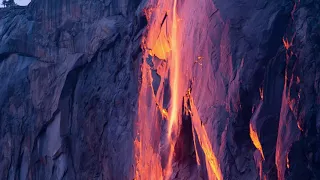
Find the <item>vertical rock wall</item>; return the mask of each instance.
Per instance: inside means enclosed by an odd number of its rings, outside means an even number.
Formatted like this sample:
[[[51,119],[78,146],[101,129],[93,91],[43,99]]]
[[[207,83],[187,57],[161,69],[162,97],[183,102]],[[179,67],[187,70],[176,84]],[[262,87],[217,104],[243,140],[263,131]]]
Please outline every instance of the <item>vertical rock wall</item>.
[[[168,80],[166,61],[155,58],[142,68],[143,58],[141,43],[148,31],[144,9],[156,8],[157,0],[77,0],[33,0],[29,6],[0,9],[0,179],[138,179],[135,145],[137,125],[139,94],[142,86],[143,68],[152,69],[153,83],[149,84],[154,92],[149,91],[145,97],[162,89],[163,109],[170,108],[170,84]],[[301,1],[281,0],[264,1],[260,0],[202,0],[198,2],[191,0],[178,0],[177,7],[180,31],[181,73],[184,80],[181,87],[185,93],[191,87],[192,107],[197,113],[219,163],[223,179],[232,180],[265,179],[320,179],[319,106],[319,85],[318,76],[320,36],[319,15],[320,2],[316,0]],[[182,153],[175,154],[172,179],[208,179],[206,166],[202,164],[205,153],[201,151],[201,143],[189,141],[199,136],[192,127],[192,116],[184,108],[180,111],[184,126],[174,151]],[[155,102],[150,102],[156,110],[145,113],[161,121],[161,111]],[[158,22],[161,28],[164,19],[170,29],[170,17],[166,18],[166,9]],[[146,131],[160,135],[162,130],[155,131],[142,128],[139,133]],[[157,38],[171,38],[168,31]],[[146,161],[144,165],[152,168],[154,164]],[[190,100],[184,99],[181,105],[188,104]],[[158,143],[165,137],[156,137]],[[201,160],[198,166],[196,155]],[[160,145],[153,142],[152,147]],[[170,54],[170,46],[166,52]],[[181,102],[185,94],[181,94]]]

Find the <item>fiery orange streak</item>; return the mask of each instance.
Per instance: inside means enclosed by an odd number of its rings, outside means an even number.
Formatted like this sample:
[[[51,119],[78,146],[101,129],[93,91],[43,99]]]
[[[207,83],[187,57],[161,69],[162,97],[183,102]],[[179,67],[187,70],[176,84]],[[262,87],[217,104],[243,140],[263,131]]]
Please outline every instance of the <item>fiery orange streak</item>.
[[[200,158],[199,157],[197,148],[195,140],[196,136],[195,138],[195,134],[194,130],[195,132],[194,128],[192,128],[192,132],[194,141],[193,140],[194,146],[196,157],[196,161],[198,166],[202,165],[200,163]]]
[[[255,147],[259,150],[261,155],[264,161],[264,159],[265,159],[263,151],[261,144],[259,140],[258,134],[254,130],[251,123],[250,124],[250,136],[253,143]]]
[[[263,88],[259,88],[259,91],[261,100],[263,100],[264,99],[263,92],[264,91]]]
[[[198,139],[200,143],[200,145],[205,155],[207,168],[209,167],[211,169],[207,169],[209,179],[211,180],[215,179],[219,180],[223,180],[223,177],[218,160],[215,155],[212,149],[212,144],[211,146],[210,140],[207,134],[206,129],[202,126],[200,118],[196,108],[193,103],[193,99],[190,95],[190,103],[192,115],[192,123],[195,130],[198,136]]]
[[[171,100],[172,106],[171,111],[169,116],[168,131],[167,138],[170,146],[168,158],[168,161],[166,169],[166,178],[169,179],[172,173],[172,164],[175,142],[176,144],[177,137],[176,137],[178,129],[178,125],[179,101],[179,80],[180,62],[179,49],[178,45],[177,28],[177,21],[178,23],[177,16],[177,0],[174,0],[173,7],[173,13],[171,35],[171,47],[172,53],[171,60],[169,63],[170,67],[170,71],[173,73],[170,76],[171,93],[172,95]]]
[[[285,167],[289,168],[291,164],[288,164],[287,158],[285,152],[288,152],[289,149],[286,143],[290,143],[292,144],[297,138],[298,137],[294,137],[294,130],[290,131],[286,130],[286,127],[289,126],[289,119],[287,117],[289,110],[294,112],[294,111],[291,100],[290,99],[290,89],[292,85],[293,81],[293,73],[288,87],[288,62],[294,53],[288,49],[288,45],[290,45],[289,47],[293,45],[293,41],[296,34],[296,32],[295,32],[292,38],[290,44],[287,39],[285,41],[283,37],[283,42],[286,49],[286,61],[285,76],[284,87],[282,95],[282,104],[280,114],[279,125],[277,141],[276,145],[276,149],[275,162],[277,169],[277,175],[279,180],[284,180],[285,172]],[[299,127],[299,120],[298,123],[298,128],[301,130]],[[298,96],[299,98],[300,96],[300,90]],[[287,92],[288,88],[289,90],[288,95]],[[297,82],[298,84],[298,80],[297,78]],[[300,83],[300,78],[299,81]],[[283,136],[284,133],[284,138]]]
[[[303,132],[303,129],[300,123],[302,122],[298,121],[297,122],[297,126],[301,132],[302,130]]]
[[[288,38],[285,39],[284,36],[282,40],[285,48],[287,50],[292,46],[292,42],[289,42]]]
[[[178,100],[179,88],[179,70],[180,65],[179,52],[177,40],[177,23],[176,10],[177,0],[174,0],[173,10],[172,31],[171,45],[172,53],[172,58],[170,62],[170,67],[173,72],[173,76],[170,77],[171,90],[172,96],[171,103],[172,101],[172,107],[169,119],[168,132],[168,138],[171,139],[172,128],[173,126],[177,126],[178,116],[178,110],[179,104]]]
[[[288,170],[290,168],[290,164],[288,156],[288,155],[287,153],[286,160],[286,164]]]

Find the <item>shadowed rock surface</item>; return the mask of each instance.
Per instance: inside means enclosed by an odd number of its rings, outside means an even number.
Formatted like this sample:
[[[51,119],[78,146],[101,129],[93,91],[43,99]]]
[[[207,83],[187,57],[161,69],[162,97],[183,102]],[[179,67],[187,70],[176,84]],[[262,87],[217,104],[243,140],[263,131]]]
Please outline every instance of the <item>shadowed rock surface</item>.
[[[0,9],[0,179],[48,179],[52,180],[61,179],[138,179],[135,145],[138,111],[138,107],[142,78],[143,51],[141,47],[142,38],[148,31],[144,10],[155,6],[158,0],[33,0],[28,7],[13,7]],[[195,107],[219,162],[223,178],[227,180],[286,179],[292,180],[309,179],[320,179],[320,95],[320,72],[320,0],[272,0],[268,1],[256,0],[178,0],[177,12],[181,21],[181,45],[182,73],[187,77],[182,87],[185,93],[190,88]],[[205,155],[200,149],[200,142],[193,143],[192,114],[185,109],[181,113],[183,121],[175,151],[172,179],[208,179],[205,165],[197,166],[196,150],[202,162]],[[159,92],[164,91],[163,108],[169,108],[169,89],[167,62],[150,56],[145,68],[151,70],[152,78],[150,97]],[[152,119],[161,114],[156,103],[150,98],[150,108],[145,119]],[[158,137],[145,146],[157,147],[162,138],[162,125],[159,131],[150,131]],[[170,18],[164,13],[158,23],[169,23]],[[264,159],[256,144],[253,137],[258,137]],[[180,104],[193,105],[187,97]],[[155,166],[150,162],[151,169]]]

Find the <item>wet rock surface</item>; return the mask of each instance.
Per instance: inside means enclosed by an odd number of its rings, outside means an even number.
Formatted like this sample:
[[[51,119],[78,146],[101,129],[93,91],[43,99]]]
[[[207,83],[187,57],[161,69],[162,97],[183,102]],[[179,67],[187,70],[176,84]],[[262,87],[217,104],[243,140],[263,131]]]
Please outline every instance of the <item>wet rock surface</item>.
[[[143,8],[156,7],[157,0],[102,0],[98,1],[84,0],[33,0],[28,7],[11,7],[0,10],[0,179],[138,179],[135,146],[139,108],[139,98],[143,96],[154,96],[163,90],[162,105],[167,110],[170,106],[170,98],[167,61],[150,56],[144,68],[141,43],[148,30]],[[181,71],[184,76],[182,100],[189,87],[195,108],[219,162],[223,178],[228,180],[269,179],[320,179],[320,134],[319,92],[320,2],[315,0],[302,1],[280,0],[263,1],[259,0],[236,1],[230,0],[201,0],[197,2],[190,0],[178,1],[177,8],[181,31]],[[197,165],[196,151],[202,163],[205,155],[201,150],[201,143],[195,140],[199,134],[193,135],[192,114],[185,109],[181,111],[182,127],[175,149],[172,179],[208,179],[206,165]],[[149,105],[145,117],[160,119],[159,104],[147,98]],[[148,86],[153,87],[142,96],[143,68],[150,69],[152,81]],[[158,149],[163,123],[157,121],[159,128],[148,130],[156,134],[147,146]],[[263,152],[264,159],[253,141],[250,126],[256,134]],[[158,23],[169,23],[170,18],[164,13]],[[157,166],[149,162],[149,167]]]

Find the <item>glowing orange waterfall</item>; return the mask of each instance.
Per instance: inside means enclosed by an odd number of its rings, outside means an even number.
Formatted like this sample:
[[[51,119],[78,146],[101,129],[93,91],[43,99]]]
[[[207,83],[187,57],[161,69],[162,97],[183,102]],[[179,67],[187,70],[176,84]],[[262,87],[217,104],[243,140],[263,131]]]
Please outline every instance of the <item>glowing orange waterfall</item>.
[[[179,60],[180,62],[179,56],[179,52],[177,40],[177,23],[176,10],[176,6],[177,0],[174,0],[173,13],[172,33],[171,44],[172,54],[172,58],[170,62],[170,67],[173,75],[170,78],[171,89],[172,97],[172,109],[170,113],[168,129],[168,136],[169,138],[174,131],[174,129],[173,128],[177,126],[179,108],[177,107],[180,105],[178,101],[179,89],[179,67],[180,65]]]
[[[178,28],[176,11],[177,7],[177,0],[174,0],[171,8],[170,3],[163,1],[158,1],[157,8],[151,8],[145,11],[148,21],[148,32],[143,40],[142,45],[145,52],[144,59],[141,70],[142,76],[141,89],[139,95],[139,106],[137,130],[137,137],[135,141],[136,168],[135,177],[137,179],[170,179],[172,171],[172,164],[174,153],[174,149],[177,139],[177,135],[179,128],[178,122],[179,116],[179,108],[182,102],[179,97],[180,79],[179,74],[180,68],[179,49],[178,45],[177,28]],[[154,97],[153,92],[152,81],[151,69],[148,64],[147,61],[149,55],[164,60],[168,62],[168,70],[165,71],[170,74],[169,78],[171,95],[170,106],[168,110],[164,109],[161,100],[163,92],[163,87],[159,88],[160,89]],[[163,153],[167,156],[167,161],[165,167],[161,166],[161,159],[165,157],[160,157],[160,138],[161,134],[152,134],[154,133],[153,129],[161,129],[160,125],[156,115],[158,111],[162,114],[162,118],[167,120],[166,144],[168,147],[168,152]],[[167,11],[171,19],[167,26],[159,23],[161,16],[164,11]],[[158,144],[157,148],[150,146],[150,144]],[[167,32],[167,27],[171,27],[171,31]],[[164,10],[164,7],[168,8],[173,10]],[[153,137],[159,137],[157,142]]]
[[[179,110],[180,105],[181,107],[181,103],[179,100],[179,88],[180,88],[179,84],[180,76],[179,78],[180,65],[179,50],[178,43],[177,30],[178,26],[177,21],[177,0],[174,0],[173,5],[172,17],[171,40],[171,51],[172,49],[171,59],[169,63],[171,75],[170,74],[171,95],[172,93],[171,102],[172,106],[171,107],[171,111],[169,116],[168,131],[167,137],[169,144],[170,148],[169,150],[168,163],[166,169],[166,178],[169,179],[171,175],[172,171],[172,163],[174,151],[174,149],[177,139],[178,128]]]
[[[151,3],[152,8],[145,10],[148,22],[147,32],[144,36],[142,46],[144,52],[143,63],[141,67],[141,87],[139,95],[138,118],[136,127],[135,150],[135,179],[140,180],[145,180],[150,179],[155,180],[172,179],[173,167],[175,159],[175,155],[176,145],[181,132],[182,112],[183,99],[186,88],[184,84],[190,80],[182,72],[186,73],[185,67],[181,64],[182,40],[181,33],[187,28],[178,16],[178,0],[167,1],[163,0],[157,0],[156,5]],[[189,90],[187,95],[191,103],[190,113],[193,137],[190,141],[193,145],[196,152],[195,163],[200,167],[206,168],[207,175],[210,180],[223,180],[223,177],[218,159],[214,151],[205,127],[202,124],[196,108],[191,97],[191,93]],[[160,61],[164,64],[161,71],[161,84],[156,92],[153,88],[153,77],[151,72],[155,71],[150,62]],[[164,89],[164,79],[168,79],[170,87],[170,104],[163,104],[163,98],[168,96]],[[195,60],[191,57],[185,61],[193,64]],[[193,1],[188,1],[188,6],[188,10]],[[199,56],[197,60],[202,61],[202,57]],[[203,6],[207,1],[201,1]],[[189,20],[187,16],[184,22]],[[199,154],[201,151],[201,158]]]

